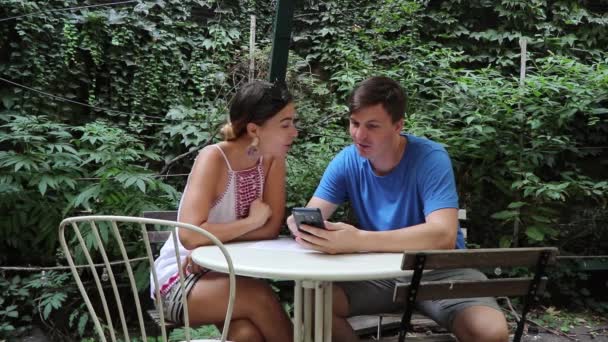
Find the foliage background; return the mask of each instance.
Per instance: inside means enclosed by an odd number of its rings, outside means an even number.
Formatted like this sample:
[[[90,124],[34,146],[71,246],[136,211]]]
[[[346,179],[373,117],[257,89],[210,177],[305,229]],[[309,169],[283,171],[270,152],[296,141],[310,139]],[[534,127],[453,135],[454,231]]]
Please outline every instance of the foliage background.
[[[486,247],[524,245],[556,245],[565,254],[594,255],[607,253],[608,145],[608,1],[540,0],[461,1],[400,0],[297,1],[287,80],[296,97],[301,123],[300,137],[288,160],[288,208],[307,202],[328,162],[348,141],[344,100],[355,83],[369,76],[383,74],[399,80],[408,93],[406,131],[444,143],[453,159],[462,206],[469,211],[470,243]],[[93,0],[0,0],[0,18],[33,14],[0,23],[0,186],[0,263],[7,265],[53,265],[59,261],[55,231],[62,217],[84,213],[139,215],[144,210],[175,208],[197,149],[218,140],[217,127],[225,121],[226,104],[237,87],[248,79],[249,15],[257,15],[256,78],[267,78],[275,1],[233,0],[140,0],[110,6],[48,12],[52,9],[105,3]],[[40,279],[3,272],[7,283],[0,283],[1,334],[28,325],[38,312],[48,322],[56,302],[46,300],[51,310],[27,300],[28,295],[15,293],[15,283],[27,285]],[[592,304],[593,290],[580,285],[588,275],[571,267],[559,271],[562,285],[552,292],[566,294],[576,303],[591,305],[598,310],[607,310],[606,303]],[[528,40],[526,80],[520,84],[520,37]],[[58,277],[48,291],[56,296],[67,291],[64,279]],[[337,218],[348,218],[347,207]],[[9,82],[16,82],[38,91],[32,91]],[[66,298],[50,296],[63,304]],[[40,286],[32,288],[41,297]],[[6,310],[17,304],[21,310]]]

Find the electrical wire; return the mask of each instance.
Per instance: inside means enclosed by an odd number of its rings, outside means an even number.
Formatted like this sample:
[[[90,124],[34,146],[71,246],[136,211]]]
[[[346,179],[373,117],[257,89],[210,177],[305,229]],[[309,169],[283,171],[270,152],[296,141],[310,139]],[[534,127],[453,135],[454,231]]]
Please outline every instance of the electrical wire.
[[[128,0],[126,1],[116,2],[99,4],[93,5],[79,6],[48,10],[46,11],[42,11],[25,14],[11,17],[1,18],[0,22],[19,19],[24,17],[35,16],[43,14],[65,11],[70,11],[80,9],[102,7],[120,5],[131,3],[135,3],[139,1],[135,0]]]
[[[85,103],[73,100],[46,92],[21,84],[15,82],[2,77],[0,77],[0,81],[25,89],[29,91],[35,92],[44,96],[50,97],[57,100],[74,104],[82,106],[96,110],[110,112],[124,115],[163,120],[164,121],[195,122],[200,122],[200,120],[171,119],[163,117],[137,113],[128,112],[95,106]]]
[[[0,266],[0,271],[32,271],[30,272],[53,270],[61,270],[70,269],[70,266],[51,266],[47,267],[37,266],[28,267],[10,266]],[[138,258],[133,258],[128,260],[129,263],[137,261],[147,260],[149,257],[140,257]],[[125,264],[127,261],[114,261],[108,263],[111,265]],[[87,264],[85,265],[76,265],[75,268],[87,268],[91,266]],[[100,264],[93,264],[94,267],[104,267],[105,264],[98,263]]]

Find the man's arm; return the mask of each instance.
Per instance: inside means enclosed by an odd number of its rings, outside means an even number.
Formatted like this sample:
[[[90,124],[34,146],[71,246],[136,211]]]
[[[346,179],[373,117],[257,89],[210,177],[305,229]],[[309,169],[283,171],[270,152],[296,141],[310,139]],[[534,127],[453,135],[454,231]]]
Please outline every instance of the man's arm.
[[[328,220],[332,216],[336,209],[337,209],[338,205],[317,197],[313,197],[309,201],[306,207],[314,208],[318,208],[321,210],[322,214],[324,220]],[[288,227],[292,234],[297,237],[301,234],[298,230],[294,220],[293,215],[290,215],[286,221]]]
[[[458,210],[454,208],[447,208],[434,211],[426,216],[426,222],[418,225],[387,231],[365,231],[348,224],[340,222],[336,223],[325,222],[327,230],[305,225],[301,227],[310,234],[300,233],[297,237],[297,241],[309,248],[332,254],[360,252],[364,251],[375,252],[402,252],[406,250],[439,249],[453,249],[456,243],[458,221],[457,214]]]

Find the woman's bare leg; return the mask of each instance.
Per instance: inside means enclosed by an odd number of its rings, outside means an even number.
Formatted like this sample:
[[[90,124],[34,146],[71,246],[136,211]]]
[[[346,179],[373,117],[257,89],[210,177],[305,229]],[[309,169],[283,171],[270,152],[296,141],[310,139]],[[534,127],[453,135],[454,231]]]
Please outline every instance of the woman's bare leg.
[[[243,341],[248,342],[264,342],[264,338],[259,330],[255,326],[251,321],[244,319],[239,320],[232,320],[229,327],[229,331],[227,337],[228,341],[239,342]],[[223,329],[223,324],[216,324],[216,326],[221,332]]]
[[[235,303],[233,312],[232,321],[247,320],[258,330],[266,342],[281,342],[293,340],[293,330],[292,323],[269,285],[260,280],[243,277],[237,277]],[[226,314],[229,289],[229,280],[227,275],[215,272],[211,272],[200,278],[188,295],[189,317],[192,325],[209,324],[222,324]]]

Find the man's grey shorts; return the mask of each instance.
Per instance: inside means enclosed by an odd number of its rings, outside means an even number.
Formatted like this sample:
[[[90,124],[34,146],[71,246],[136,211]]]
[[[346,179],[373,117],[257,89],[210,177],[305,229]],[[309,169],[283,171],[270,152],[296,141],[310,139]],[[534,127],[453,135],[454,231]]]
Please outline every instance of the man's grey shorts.
[[[345,291],[349,304],[349,316],[366,315],[403,311],[403,303],[393,303],[394,286],[398,282],[410,282],[411,276],[392,279],[349,282],[339,282],[333,283]],[[479,305],[486,306],[501,310],[494,298],[486,297],[477,298],[451,299],[420,301],[416,303],[416,308],[445,328],[451,330],[452,322],[457,313],[467,307]],[[485,275],[476,269],[455,269],[453,270],[431,270],[423,274],[422,281],[455,280],[475,280],[488,279]]]

